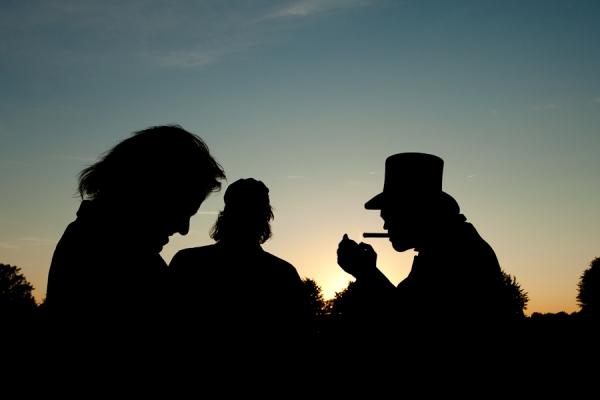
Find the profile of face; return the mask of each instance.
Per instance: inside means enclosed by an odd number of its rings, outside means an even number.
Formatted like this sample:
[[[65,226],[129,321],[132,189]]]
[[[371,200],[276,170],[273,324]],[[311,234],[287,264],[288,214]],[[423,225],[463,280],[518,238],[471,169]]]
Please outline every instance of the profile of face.
[[[200,138],[176,125],[155,126],[136,132],[130,137],[118,143],[96,162],[80,172],[79,181],[79,192],[83,200],[94,201],[108,218],[108,226],[113,228],[112,239],[135,247],[160,251],[174,233],[188,234],[191,215],[193,216],[209,193],[220,188],[220,180],[226,177],[221,167],[211,155],[207,146]]]
[[[393,247],[396,251],[401,252],[417,247],[420,235],[420,225],[418,215],[410,210],[399,210],[389,207],[383,207],[380,214],[384,222],[383,228],[388,231],[390,241]]]
[[[160,196],[150,197],[142,200],[130,215],[133,225],[132,229],[135,230],[138,241],[145,247],[150,249],[156,252],[160,252],[169,241],[170,236],[176,233],[186,235],[189,231],[190,220],[192,216],[196,214],[200,206],[205,199],[206,195],[198,193],[194,194],[186,193],[177,194],[171,193],[171,196]]]

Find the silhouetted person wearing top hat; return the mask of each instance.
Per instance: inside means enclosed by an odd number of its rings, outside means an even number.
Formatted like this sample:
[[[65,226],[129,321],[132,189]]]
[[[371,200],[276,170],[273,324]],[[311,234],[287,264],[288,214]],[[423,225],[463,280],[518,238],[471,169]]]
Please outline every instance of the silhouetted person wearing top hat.
[[[197,136],[177,126],[156,126],[135,133],[112,148],[98,161],[81,172],[79,178],[79,192],[83,200],[78,211],[76,220],[67,227],[55,250],[49,272],[46,305],[52,326],[64,332],[63,338],[85,332],[105,338],[112,335],[148,333],[163,327],[167,288],[167,266],[159,253],[174,233],[187,234],[190,220],[210,193],[220,188],[220,180],[224,178],[224,171],[211,155],[205,143]]]
[[[366,307],[388,313],[386,317],[395,319],[401,329],[408,331],[424,325],[438,324],[451,328],[458,328],[462,326],[496,324],[504,322],[509,318],[510,309],[507,295],[504,289],[501,270],[495,253],[460,212],[457,202],[448,194],[442,191],[443,160],[435,155],[417,153],[400,153],[388,157],[386,161],[384,190],[365,204],[366,209],[379,210],[392,245],[397,252],[413,249],[418,252],[408,276],[395,288],[376,266],[376,254],[369,244],[352,242],[345,234],[337,249],[338,264],[347,272],[353,275],[364,298],[372,303]]]
[[[270,221],[274,218],[269,199],[268,188],[260,181],[249,178],[235,181],[227,189],[224,196],[225,205],[211,231],[215,244],[182,250],[175,255],[170,264],[174,279],[174,288],[181,319],[178,325],[183,331],[204,339],[203,343],[223,345],[229,348],[243,349],[248,346],[299,345],[309,332],[308,296],[303,283],[294,266],[262,249],[261,245],[271,237]]]

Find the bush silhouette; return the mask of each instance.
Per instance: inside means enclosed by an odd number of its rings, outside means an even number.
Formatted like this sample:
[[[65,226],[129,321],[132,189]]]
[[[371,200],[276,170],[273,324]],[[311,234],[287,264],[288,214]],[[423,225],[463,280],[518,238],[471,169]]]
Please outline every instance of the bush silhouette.
[[[577,300],[580,307],[582,316],[597,319],[600,314],[600,257],[596,257],[590,264],[588,269],[583,272],[578,283],[578,291]]]
[[[33,287],[21,272],[21,268],[5,264],[0,264],[0,317],[4,322],[25,319],[31,317],[35,311],[37,306],[32,293]]]

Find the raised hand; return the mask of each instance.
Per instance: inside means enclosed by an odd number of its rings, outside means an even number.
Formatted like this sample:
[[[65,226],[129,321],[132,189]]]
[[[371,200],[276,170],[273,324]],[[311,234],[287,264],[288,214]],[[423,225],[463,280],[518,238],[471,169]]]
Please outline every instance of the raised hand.
[[[338,245],[337,254],[337,261],[339,266],[346,272],[359,279],[366,275],[377,271],[376,264],[377,255],[371,246],[363,242],[358,243],[350,239],[346,233]]]

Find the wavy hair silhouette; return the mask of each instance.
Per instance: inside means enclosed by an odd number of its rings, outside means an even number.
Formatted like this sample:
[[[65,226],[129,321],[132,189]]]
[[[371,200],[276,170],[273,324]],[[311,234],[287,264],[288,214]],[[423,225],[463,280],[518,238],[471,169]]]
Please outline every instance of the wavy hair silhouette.
[[[79,193],[82,198],[91,200],[121,196],[125,193],[143,194],[146,188],[155,186],[157,181],[170,182],[172,186],[184,184],[204,190],[206,194],[219,190],[221,186],[219,179],[225,178],[222,167],[213,159],[207,146],[202,139],[177,125],[166,125],[152,127],[136,132],[130,137],[122,141],[103,155],[99,161],[81,171],[79,175]]]

